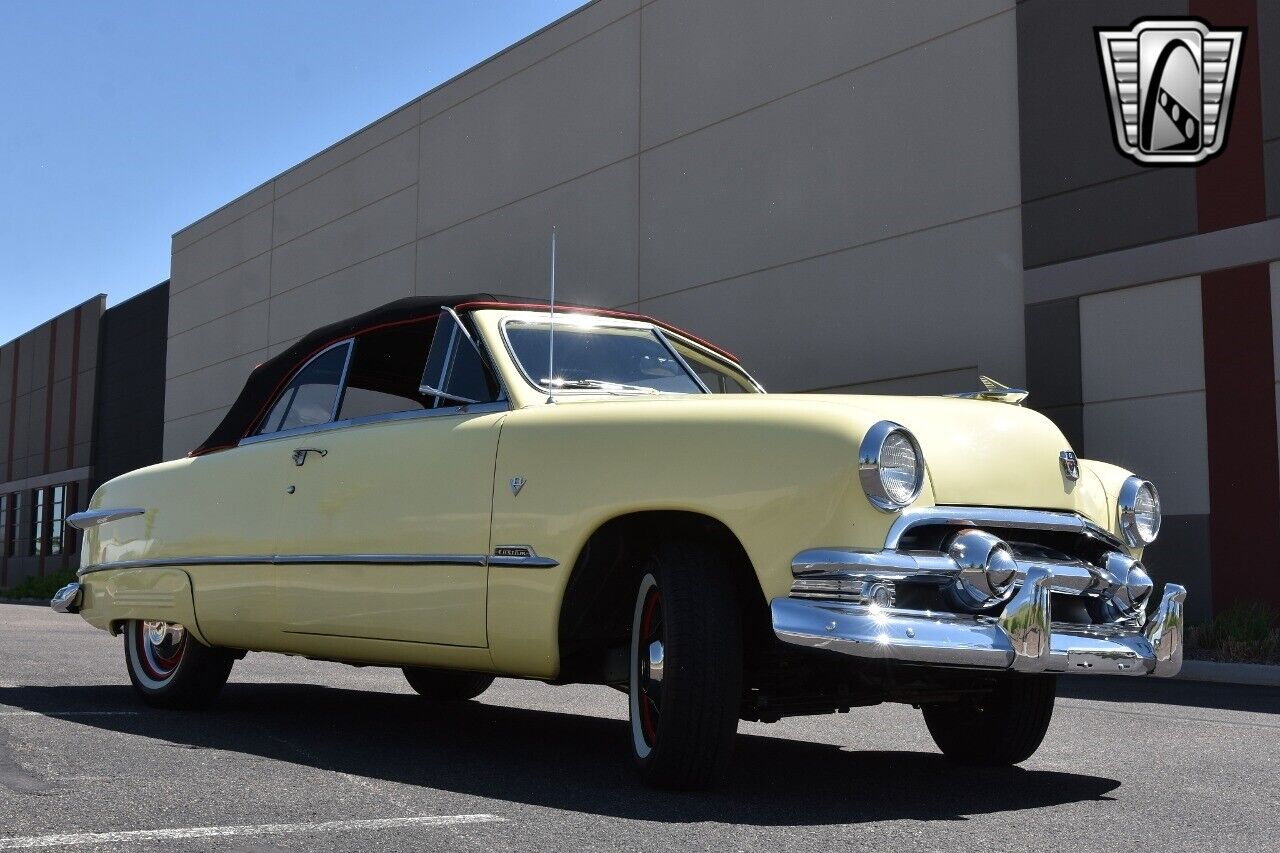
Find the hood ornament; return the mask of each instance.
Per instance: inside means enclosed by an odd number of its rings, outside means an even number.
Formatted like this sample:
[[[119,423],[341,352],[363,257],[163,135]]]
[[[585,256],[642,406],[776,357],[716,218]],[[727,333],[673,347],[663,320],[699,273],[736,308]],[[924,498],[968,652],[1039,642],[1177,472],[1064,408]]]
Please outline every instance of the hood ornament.
[[[1030,394],[1025,389],[1013,388],[1006,386],[987,376],[980,375],[979,380],[985,390],[954,393],[946,396],[967,399],[977,399],[1001,402],[1019,406]]]

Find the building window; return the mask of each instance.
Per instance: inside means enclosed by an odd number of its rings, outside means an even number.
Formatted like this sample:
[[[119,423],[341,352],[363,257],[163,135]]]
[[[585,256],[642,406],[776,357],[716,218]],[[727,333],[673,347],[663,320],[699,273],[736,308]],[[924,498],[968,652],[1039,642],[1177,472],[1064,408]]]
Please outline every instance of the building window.
[[[0,494],[0,557],[8,556],[9,552],[9,542],[10,538],[9,529],[9,495],[5,494]]]
[[[30,555],[40,555],[44,553],[44,539],[45,523],[48,513],[48,489],[43,489],[32,490],[33,510],[31,517],[29,551]]]
[[[50,494],[48,554],[61,554],[64,548],[65,516],[68,486],[64,485],[59,485],[48,490]]]
[[[5,553],[9,556],[15,556],[19,555],[19,517],[22,505],[21,493],[13,493],[8,496],[8,511],[6,521],[6,525],[0,533],[3,537],[5,546]]]

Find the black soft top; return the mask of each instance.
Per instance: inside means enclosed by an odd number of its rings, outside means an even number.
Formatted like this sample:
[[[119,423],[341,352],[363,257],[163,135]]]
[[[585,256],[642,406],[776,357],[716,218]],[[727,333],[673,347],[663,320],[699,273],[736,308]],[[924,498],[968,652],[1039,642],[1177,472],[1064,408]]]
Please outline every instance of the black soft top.
[[[545,309],[547,304],[544,300],[479,293],[462,295],[402,298],[358,315],[319,328],[304,336],[287,349],[254,368],[236,400],[207,439],[189,454],[196,456],[236,446],[258,422],[270,404],[297,369],[321,351],[335,343],[361,333],[383,328],[433,320],[448,306],[458,311],[494,307]],[[692,339],[736,363],[736,357],[723,349],[669,324],[644,315],[578,305],[557,303],[557,310],[622,317],[652,322]]]
[[[361,314],[319,328],[304,336],[287,349],[254,368],[237,398],[222,420],[205,441],[190,453],[195,456],[237,445],[248,433],[295,370],[320,351],[335,343],[359,333],[378,328],[428,321],[437,317],[443,307],[454,307],[474,302],[492,302],[497,300],[490,294],[402,298]]]

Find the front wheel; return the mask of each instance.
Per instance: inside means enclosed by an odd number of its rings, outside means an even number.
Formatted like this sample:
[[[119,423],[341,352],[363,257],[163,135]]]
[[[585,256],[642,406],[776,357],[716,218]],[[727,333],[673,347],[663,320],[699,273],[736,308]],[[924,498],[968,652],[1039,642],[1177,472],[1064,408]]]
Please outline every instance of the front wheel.
[[[134,688],[142,699],[152,706],[168,708],[197,708],[211,703],[228,679],[235,658],[232,652],[205,646],[190,635],[183,626],[171,623],[134,620],[126,623],[123,633],[127,669]]]
[[[689,545],[663,547],[647,564],[638,587],[633,612],[629,696],[632,756],[644,782],[660,788],[703,789],[715,783],[728,767],[740,710],[742,675],[742,629],[736,589],[728,566],[713,552]]]
[[[992,692],[978,699],[921,706],[925,721],[936,744],[948,758],[966,764],[993,766],[1009,766],[1026,760],[1037,750],[1044,738],[1050,722],[1056,693],[1056,676],[1039,674],[1033,675],[1009,675],[1003,677]]]

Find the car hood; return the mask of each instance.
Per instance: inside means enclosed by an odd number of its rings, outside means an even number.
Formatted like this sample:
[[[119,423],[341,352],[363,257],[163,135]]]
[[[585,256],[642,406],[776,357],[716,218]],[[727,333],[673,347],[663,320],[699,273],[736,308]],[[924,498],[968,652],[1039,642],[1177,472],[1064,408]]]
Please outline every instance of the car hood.
[[[1059,454],[1072,448],[1057,426],[1038,412],[1016,405],[986,400],[939,397],[821,394],[735,394],[693,395],[663,394],[607,397],[579,397],[572,402],[610,402],[609,407],[622,403],[692,406],[715,418],[724,417],[727,422],[742,420],[803,423],[811,418],[828,422],[833,412],[859,436],[879,420],[894,421],[914,433],[924,456],[933,500],[936,504],[1013,507],[1075,511],[1106,527],[1110,504],[1102,482],[1088,464],[1082,464],[1078,481],[1065,477]]]
[[[847,408],[867,426],[881,419],[900,423],[915,435],[924,457],[936,504],[1003,506],[1071,510],[1105,518],[1107,503],[1099,480],[1082,471],[1080,480],[1066,478],[1059,454],[1072,448],[1057,426],[1037,412],[1019,406],[990,401],[940,397],[908,397],[840,395],[768,395],[764,398],[780,404],[818,401]]]

